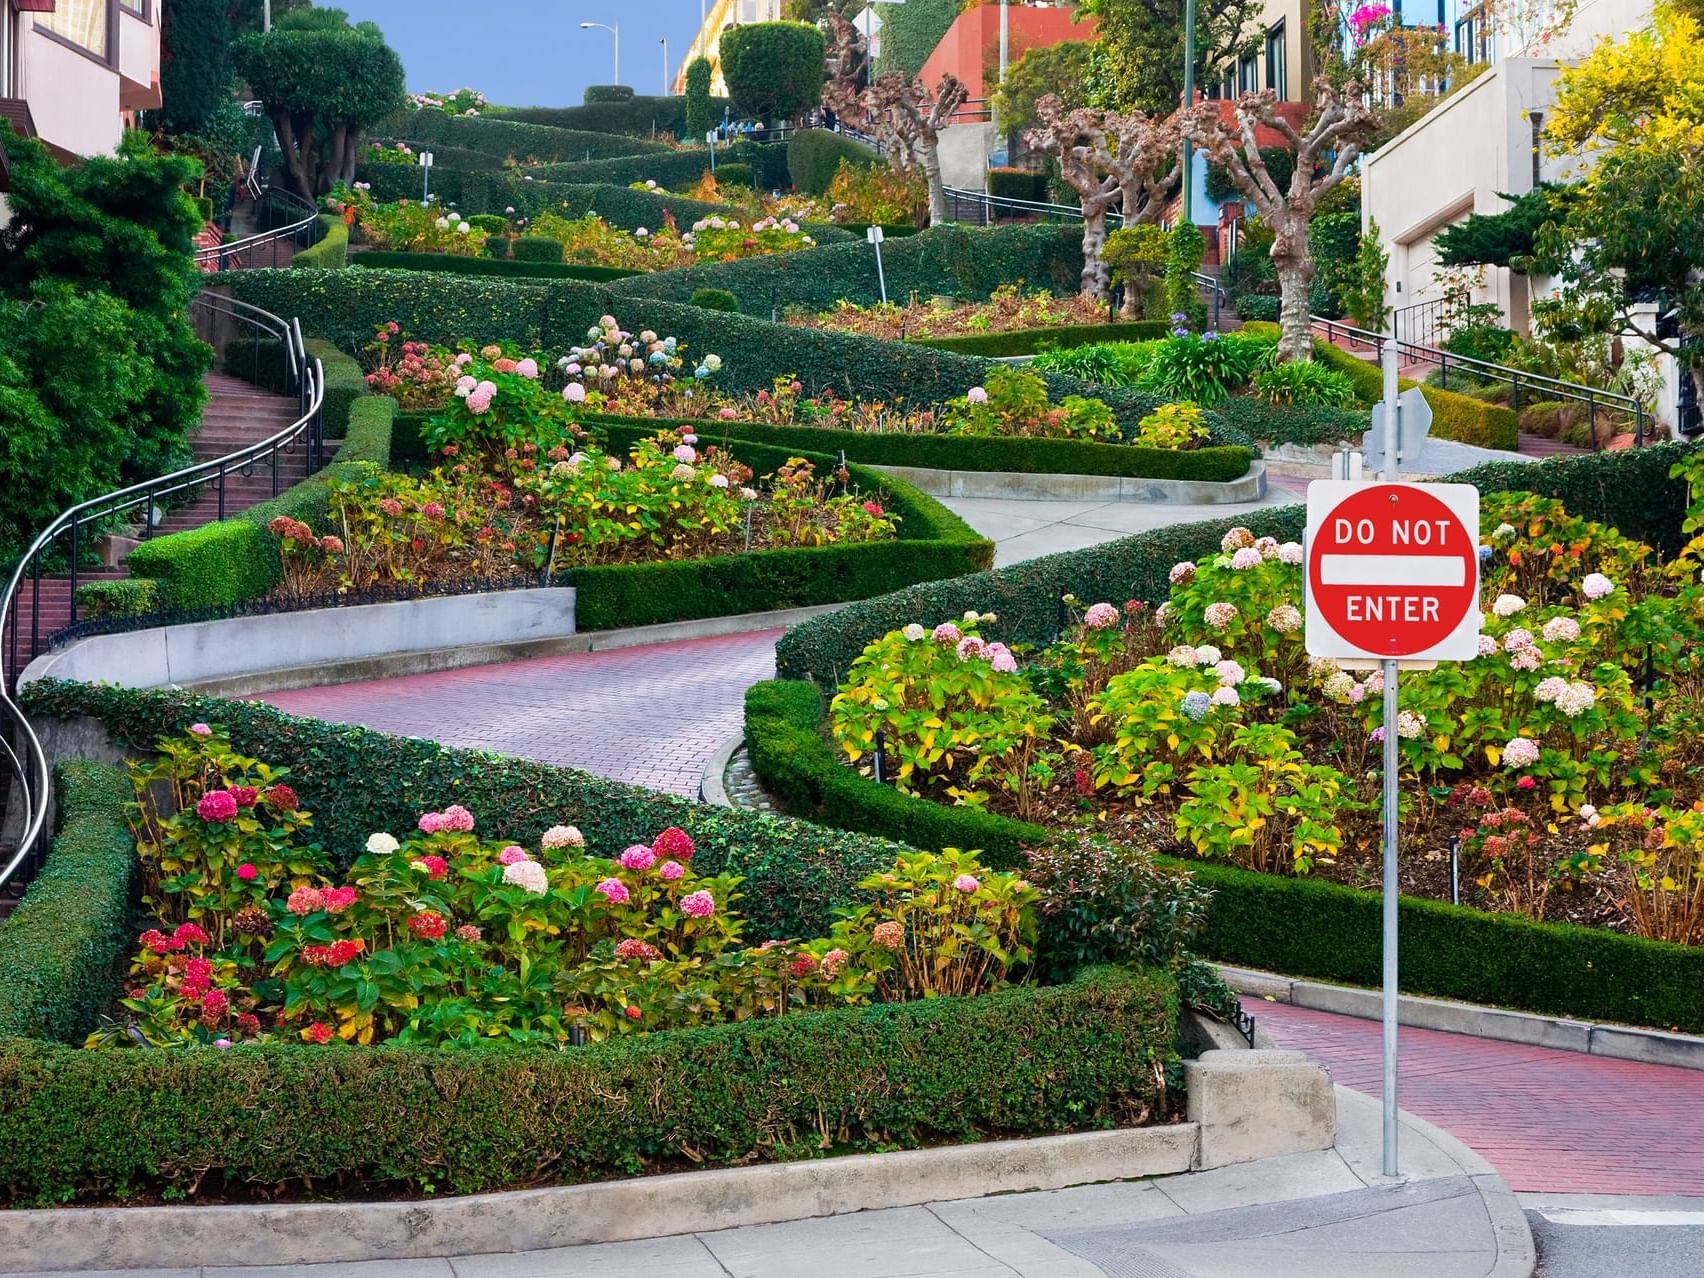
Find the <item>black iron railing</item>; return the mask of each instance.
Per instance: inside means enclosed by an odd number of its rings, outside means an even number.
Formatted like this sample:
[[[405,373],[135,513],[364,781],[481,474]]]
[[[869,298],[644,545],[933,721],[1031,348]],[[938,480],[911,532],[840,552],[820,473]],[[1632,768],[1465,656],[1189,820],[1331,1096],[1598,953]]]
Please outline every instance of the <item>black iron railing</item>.
[[[262,229],[252,234],[198,250],[195,255],[196,266],[207,272],[257,267],[286,265],[294,250],[310,246],[316,238],[320,211],[297,195],[279,188],[258,187],[245,183],[244,188],[254,203]]]

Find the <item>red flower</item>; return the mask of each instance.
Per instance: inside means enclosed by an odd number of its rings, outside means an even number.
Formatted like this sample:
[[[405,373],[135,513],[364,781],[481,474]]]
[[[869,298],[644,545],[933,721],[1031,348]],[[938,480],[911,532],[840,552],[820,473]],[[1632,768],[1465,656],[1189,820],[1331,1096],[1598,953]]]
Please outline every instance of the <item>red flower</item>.
[[[1076,792],[1080,795],[1086,796],[1092,794],[1094,789],[1092,779],[1088,771],[1084,769],[1077,769],[1074,773],[1073,779]]]
[[[260,1031],[261,1025],[258,1017],[251,1012],[246,1012],[239,1015],[236,1020],[236,1025],[239,1031],[246,1034],[256,1034]]]
[[[162,955],[183,948],[183,943],[167,935],[158,929],[150,929],[141,934],[140,944],[152,953]]]
[[[1524,791],[1533,790],[1536,786],[1536,782],[1534,778],[1530,776],[1522,776],[1517,783],[1518,788]]]
[[[204,1022],[215,1023],[223,1017],[229,1009],[229,999],[224,991],[217,989],[209,989],[202,1000],[202,1018]]]
[[[789,966],[789,972],[796,978],[801,978],[811,975],[816,971],[818,964],[815,958],[807,954],[800,954]]]
[[[237,867],[235,873],[238,879],[245,882],[253,881],[258,876],[258,869],[251,863],[244,862]]]
[[[239,807],[249,807],[253,806],[258,796],[256,788],[248,786],[233,786],[227,791]]]
[[[863,503],[863,508],[870,516],[880,518],[883,514],[883,509],[880,504],[874,501],[867,501]]]
[[[339,913],[354,903],[358,896],[358,889],[350,886],[323,889],[323,909],[331,913]]]
[[[695,851],[695,846],[690,836],[682,828],[670,826],[658,835],[652,846],[653,851],[660,859],[673,859],[681,861],[690,861]]]
[[[173,933],[173,939],[177,942],[179,947],[189,944],[206,944],[209,938],[206,932],[198,925],[192,922],[187,922],[178,926]],[[206,963],[205,959],[190,960],[192,966],[196,963]]]
[[[636,1006],[628,1005],[625,1010],[625,1015],[630,1020],[637,1020],[641,1018],[642,1012],[640,1008]]]
[[[427,855],[416,860],[415,865],[425,869],[430,879],[439,880],[445,878],[448,868],[448,864],[444,857],[434,855]]]
[[[410,917],[407,925],[414,934],[426,940],[437,940],[442,938],[447,930],[447,921],[439,914],[434,911],[423,911]]]
[[[329,1043],[334,1033],[333,1029],[329,1024],[315,1021],[302,1034],[307,1041],[321,1045]]]
[[[229,821],[237,815],[238,805],[232,794],[225,790],[208,790],[197,803],[197,814],[205,821],[211,823],[220,823]]]

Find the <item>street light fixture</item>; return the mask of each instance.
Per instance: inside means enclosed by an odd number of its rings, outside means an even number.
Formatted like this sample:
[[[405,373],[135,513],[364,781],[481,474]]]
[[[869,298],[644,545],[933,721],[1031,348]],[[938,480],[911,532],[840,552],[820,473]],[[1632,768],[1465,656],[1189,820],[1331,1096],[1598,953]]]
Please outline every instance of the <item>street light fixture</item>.
[[[620,37],[618,25],[612,25],[596,22],[585,21],[579,24],[581,29],[591,29],[595,28],[610,31],[614,39],[614,78],[612,83],[620,84]]]
[[[662,92],[663,96],[669,96],[671,85],[669,74],[670,63],[668,49],[668,41],[666,35],[659,38],[662,51],[662,69],[663,79]]]

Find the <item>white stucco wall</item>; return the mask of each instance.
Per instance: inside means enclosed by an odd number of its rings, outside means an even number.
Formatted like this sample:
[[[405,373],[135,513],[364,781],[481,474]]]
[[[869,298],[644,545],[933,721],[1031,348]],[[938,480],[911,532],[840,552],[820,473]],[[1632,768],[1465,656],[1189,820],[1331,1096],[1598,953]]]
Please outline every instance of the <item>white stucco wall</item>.
[[[126,104],[141,108],[159,106],[158,88],[160,57],[160,29],[158,23],[158,11],[163,0],[153,0],[151,22],[120,7],[118,15],[119,54],[117,71],[125,82]]]

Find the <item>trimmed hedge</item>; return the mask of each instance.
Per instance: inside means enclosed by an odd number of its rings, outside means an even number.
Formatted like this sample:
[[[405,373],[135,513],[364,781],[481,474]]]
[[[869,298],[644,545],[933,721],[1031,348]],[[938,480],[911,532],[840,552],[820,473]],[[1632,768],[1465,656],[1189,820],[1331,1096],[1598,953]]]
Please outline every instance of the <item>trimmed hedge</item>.
[[[730,205],[695,200],[605,183],[591,183],[580,185],[554,185],[549,189],[565,202],[564,215],[576,217],[594,212],[607,224],[629,230],[645,227],[654,230],[664,226],[666,217],[672,216],[681,230],[688,230],[696,221],[712,216],[745,220],[747,215]],[[820,244],[843,243],[863,236],[841,227],[824,223],[804,222],[800,226]]]
[[[1420,387],[1434,414],[1431,434],[1438,438],[1512,452],[1518,448],[1518,414],[1511,409],[1402,378],[1401,388]],[[1383,374],[1379,367],[1319,338],[1314,338],[1314,357],[1330,367],[1347,375],[1354,384],[1357,398],[1366,406],[1378,402],[1383,396]],[[1243,331],[1278,333],[1278,325],[1248,322]]]
[[[1212,447],[1188,451],[1167,450],[1069,440],[862,432],[810,426],[784,426],[750,422],[641,420],[602,416],[591,421],[655,428],[674,426],[690,429],[710,442],[749,441],[794,450],[843,456],[849,461],[869,465],[918,467],[945,470],[1094,475],[1229,482],[1247,473],[1252,451],[1241,447]]]
[[[1035,224],[977,228],[949,225],[936,227],[882,248],[888,293],[891,298],[945,296],[975,300],[986,299],[999,286],[1019,280],[1060,292],[1074,292],[1081,272],[1081,235],[1068,227]],[[843,300],[869,306],[880,299],[873,252],[867,244],[855,242],[780,254],[654,273],[613,286],[617,294],[685,302],[698,287],[719,287],[736,293],[748,314],[768,316],[773,308],[797,305],[813,311],[827,311]]]
[[[696,184],[709,169],[708,150],[688,149],[663,153],[631,154],[617,157],[546,164],[527,170],[536,181],[559,184],[609,183],[620,185],[653,180],[666,188],[683,188]],[[779,143],[758,143],[743,139],[718,149],[718,167],[724,160],[751,165],[757,184],[764,189],[789,186],[786,167],[787,146]]]
[[[58,831],[45,864],[16,909],[0,925],[0,1040],[15,1037],[79,1044],[111,999],[118,970],[117,959],[131,939],[132,889],[137,867],[135,844],[124,821],[124,807],[133,798],[129,781],[122,769],[75,759],[56,766]]]
[[[909,337],[905,339],[916,344],[963,354],[991,357],[1011,357],[1037,354],[1045,350],[1066,349],[1106,342],[1139,342],[1164,338],[1170,333],[1170,324],[1164,321],[1133,321],[1091,325],[1064,325],[1004,332],[947,337]]]
[[[537,350],[563,341],[564,335],[583,332],[605,313],[679,338],[691,353],[722,353],[728,360],[716,384],[734,392],[767,389],[777,377],[798,377],[814,392],[830,387],[837,395],[922,406],[945,402],[983,381],[995,366],[991,361],[911,344],[787,325],[614,292],[630,279],[607,286],[578,281],[520,281],[382,271],[259,271],[226,272],[218,281],[239,298],[278,313],[298,316],[305,331],[329,337],[345,349],[360,349],[377,325],[395,319],[410,338],[434,342],[514,342]],[[1076,393],[1104,398],[1127,433],[1164,401],[1159,397],[1132,390],[1102,387],[1059,374],[1045,375],[1054,399]],[[1215,445],[1248,446],[1248,438],[1211,411],[1206,415]],[[821,249],[786,255],[806,258]]]
[[[1409,993],[1521,1008],[1544,1014],[1704,1031],[1704,947],[1687,947],[1406,897],[1399,904],[1401,989]],[[897,838],[919,848],[976,847],[994,864],[1021,865],[1021,848],[1047,840],[1047,829],[994,814],[908,796],[843,767],[822,735],[823,694],[810,682],[776,681],[753,686],[746,699],[746,742],[754,769],[791,811],[842,829]],[[1311,879],[1262,874],[1222,864],[1189,861],[1189,869],[1214,892],[1199,950],[1205,957],[1300,977],[1370,986],[1381,980],[1380,894]],[[927,623],[935,613],[914,615]]]
[[[455,117],[431,108],[422,108],[398,121],[394,131],[419,149],[421,144],[434,150],[439,145],[463,148],[502,160],[512,156],[518,160],[563,161],[583,160],[589,152],[592,159],[670,153],[669,145],[625,134],[567,129],[489,115]]]
[[[311,247],[298,251],[292,259],[292,266],[308,269],[335,269],[345,265],[348,256],[349,230],[341,218],[322,213],[319,219],[323,232],[320,237]]]
[[[483,275],[506,278],[576,279],[595,281],[619,279],[638,273],[627,269],[547,261],[505,260],[482,257],[464,257],[446,254],[367,251],[351,256],[350,265],[359,268],[433,272],[445,274]]]
[[[79,585],[74,596],[80,617],[124,616],[141,615],[159,610],[160,600],[157,581],[147,578],[124,578],[120,579],[99,579]]]
[[[537,262],[557,264],[563,264],[563,243],[545,236],[523,235],[515,238],[512,244],[512,252],[515,262]]]
[[[653,131],[672,134],[678,139],[686,140],[686,98],[682,96],[655,96],[635,95],[631,100],[621,103],[591,103],[570,107],[487,107],[485,114],[503,119],[572,130],[647,136]],[[725,107],[731,107],[731,99],[711,98],[710,105],[715,118],[720,119]]]
[[[916,620],[951,618],[973,608],[999,614],[998,637],[1008,642],[1048,643],[1056,636],[1060,598],[1068,593],[1085,600],[1163,600],[1170,592],[1167,574],[1174,563],[1216,553],[1223,532],[1239,524],[1282,541],[1302,539],[1306,508],[1300,504],[1248,512],[1244,515],[1164,528],[1081,550],[1054,555],[955,580],[934,582],[856,604],[794,627],[777,645],[777,669],[784,678],[813,679],[831,688],[871,639]],[[1562,500],[1572,514],[1614,526],[1672,556],[1687,540],[1680,528],[1688,503],[1685,483],[1668,477],[1673,464],[1699,445],[1672,443],[1643,448],[1534,462],[1492,462],[1450,476],[1451,481],[1475,484],[1481,492],[1528,491]]]
[[[794,189],[803,194],[817,196],[825,194],[843,160],[859,166],[873,166],[881,163],[881,158],[873,149],[841,134],[823,129],[802,129],[796,131],[788,144],[787,153],[788,172]]]
[[[1167,977],[1097,968],[1069,985],[799,1015],[616,1039],[569,1051],[492,1044],[466,1048],[238,1046],[224,1052],[77,1051],[25,1042],[0,1043],[0,1180],[18,1200],[58,1202],[164,1188],[220,1193],[226,1185],[283,1185],[293,1192],[436,1190],[464,1194],[673,1171],[688,1157],[699,1168],[820,1157],[827,1131],[837,1154],[1136,1124],[1166,1109],[1159,1083],[1174,1055],[1176,989]]]
[[[1370,427],[1370,415],[1367,409],[1267,404],[1254,396],[1232,396],[1215,406],[1215,411],[1237,429],[1262,444],[1289,444],[1310,446],[1348,441],[1358,442]]]

